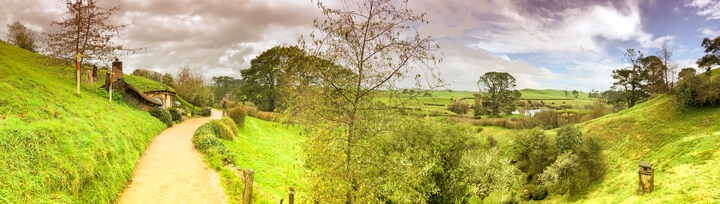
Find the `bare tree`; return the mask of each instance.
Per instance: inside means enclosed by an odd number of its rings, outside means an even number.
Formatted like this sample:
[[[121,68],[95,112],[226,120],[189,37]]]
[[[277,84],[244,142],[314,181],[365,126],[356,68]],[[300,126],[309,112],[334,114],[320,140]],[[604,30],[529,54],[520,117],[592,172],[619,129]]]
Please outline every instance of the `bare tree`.
[[[35,53],[37,48],[36,43],[37,37],[37,33],[19,22],[16,21],[12,24],[8,25],[8,32],[7,36],[9,42],[14,44],[24,49],[28,50]]]
[[[57,58],[64,59],[69,59],[78,54],[85,55],[83,59],[100,60],[109,60],[115,55],[130,53],[140,49],[127,49],[120,45],[113,45],[112,39],[116,38],[121,30],[125,28],[125,25],[114,25],[109,22],[109,18],[114,12],[119,10],[119,7],[103,8],[97,5],[98,0],[60,0],[68,8],[68,15],[62,20],[58,21],[52,20],[51,25],[57,28],[54,33],[49,33],[46,44],[49,54]]]
[[[437,69],[435,65],[438,60],[435,56],[439,46],[430,38],[421,36],[415,28],[419,24],[427,23],[423,14],[417,14],[409,8],[407,0],[369,0],[367,1],[341,1],[337,3],[340,8],[334,8],[321,2],[316,3],[325,17],[315,20],[315,26],[321,32],[311,34],[313,49],[309,50],[310,54],[330,61],[332,65],[318,63],[310,66],[323,71],[316,71],[314,83],[307,88],[313,93],[298,93],[295,102],[307,108],[303,117],[314,131],[306,149],[311,175],[311,185],[316,186],[316,198],[323,199],[323,202],[338,203],[370,202],[377,190],[372,178],[365,177],[366,173],[374,169],[372,158],[375,147],[369,143],[381,130],[379,118],[393,116],[391,107],[398,102],[391,99],[387,104],[380,105],[372,100],[381,92],[391,94],[397,81],[407,75],[415,76],[418,83],[422,82],[420,75],[415,73],[425,71],[428,81],[437,81]]]
[[[656,54],[661,60],[664,67],[663,68],[664,73],[663,74],[663,78],[666,84],[667,88],[664,93],[666,93],[673,89],[675,82],[677,71],[677,67],[678,67],[677,63],[672,60],[673,54],[673,50],[667,42],[663,42],[660,48]]]

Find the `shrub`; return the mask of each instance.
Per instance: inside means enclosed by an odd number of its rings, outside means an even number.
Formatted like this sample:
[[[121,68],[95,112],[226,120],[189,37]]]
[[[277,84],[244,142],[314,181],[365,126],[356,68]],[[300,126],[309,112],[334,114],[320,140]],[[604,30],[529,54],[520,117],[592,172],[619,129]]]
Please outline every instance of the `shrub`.
[[[229,140],[234,140],[237,134],[237,128],[235,128],[235,123],[228,117],[224,117],[223,119],[219,120],[213,120],[209,123],[212,123],[213,131],[217,137],[222,139]]]
[[[216,159],[222,161],[223,164],[230,164],[234,161],[234,156],[228,151],[220,139],[216,136],[215,129],[215,123],[211,122],[205,124],[198,128],[195,133],[193,137],[193,143],[198,150],[202,153],[205,154],[212,160]]]
[[[201,109],[200,114],[201,116],[205,116],[206,117],[211,115],[211,108],[209,107],[205,107]]]
[[[531,196],[533,200],[544,200],[547,195],[547,188],[543,185],[538,185],[534,187],[531,192]]]
[[[174,124],[173,123],[172,117],[170,113],[167,109],[160,108],[156,108],[149,111],[149,113],[153,116],[157,118],[164,123],[169,127],[170,127]]]
[[[463,102],[457,101],[447,107],[447,110],[457,114],[467,114],[470,108],[469,104]]]
[[[182,115],[178,109],[174,108],[169,108],[168,110],[171,116],[171,119],[174,121],[179,122],[177,123],[182,122]]]
[[[716,79],[712,79],[706,75],[699,75],[697,76],[692,76],[680,82],[680,84],[676,87],[674,95],[675,97],[677,106],[682,109],[689,107],[698,107],[715,106],[720,104],[720,80]]]
[[[489,146],[492,147],[496,147],[498,142],[492,135],[488,135],[486,138],[486,140]]]
[[[549,142],[547,136],[540,130],[534,129],[530,131],[525,131],[516,135],[514,142],[514,148],[516,152],[516,161],[527,161],[527,165],[518,167],[532,177],[533,176],[540,173],[544,168],[552,163],[555,155],[554,149]]]
[[[536,113],[534,117],[540,121],[540,123],[544,129],[550,129],[557,128],[559,125],[558,115],[556,111],[553,109],[544,109],[541,111]]]
[[[227,111],[227,115],[232,119],[237,127],[241,128],[245,127],[244,126],[246,114],[245,110],[241,107],[236,107]]]
[[[559,153],[563,153],[574,149],[574,152],[578,152],[578,148],[580,148],[583,142],[582,134],[579,129],[576,128],[572,125],[566,125],[559,129],[557,133],[556,140],[556,144]]]

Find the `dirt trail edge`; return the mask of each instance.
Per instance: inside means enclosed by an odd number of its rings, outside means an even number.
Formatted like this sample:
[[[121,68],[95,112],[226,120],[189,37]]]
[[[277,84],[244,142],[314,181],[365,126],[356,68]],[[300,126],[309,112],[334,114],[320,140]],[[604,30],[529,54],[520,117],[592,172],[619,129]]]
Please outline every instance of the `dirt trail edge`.
[[[148,147],[141,157],[137,164],[130,182],[126,187],[117,202],[124,203],[229,203],[220,184],[219,174],[205,164],[201,155],[193,146],[192,137],[197,128],[213,119],[218,119],[221,115],[221,111],[213,110],[211,117],[189,119],[163,131],[151,141]]]

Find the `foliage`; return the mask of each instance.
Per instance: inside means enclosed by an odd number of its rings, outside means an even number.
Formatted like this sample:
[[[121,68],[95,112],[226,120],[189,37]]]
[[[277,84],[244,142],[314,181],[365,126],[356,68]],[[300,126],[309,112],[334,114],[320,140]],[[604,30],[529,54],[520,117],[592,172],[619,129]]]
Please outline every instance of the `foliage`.
[[[282,103],[286,95],[284,87],[289,85],[290,76],[303,73],[294,66],[308,60],[308,58],[305,53],[297,47],[293,46],[291,47],[277,46],[265,51],[251,61],[251,67],[248,69],[241,70],[242,78],[238,81],[241,87],[242,93],[246,99],[252,102],[257,106],[259,110],[272,112],[276,110],[283,110],[284,106]]]
[[[205,85],[201,75],[191,73],[189,66],[184,66],[181,70],[173,84],[173,88],[176,90],[177,94],[188,102],[194,105],[203,107],[211,105],[213,95],[212,91],[210,87]]]
[[[242,80],[227,76],[222,76],[218,77],[212,77],[213,84],[212,88],[214,93],[215,101],[221,102],[226,96],[228,100],[237,101],[246,101],[242,95],[241,89]]]
[[[21,48],[25,49],[32,52],[37,52],[37,47],[36,42],[38,37],[37,32],[27,27],[21,23],[16,21],[12,24],[7,25],[8,29],[7,37],[9,42],[16,45]]]
[[[0,113],[0,190],[0,203],[114,203],[127,184],[132,175],[135,165],[152,138],[165,128],[165,125],[145,112],[135,109],[120,101],[115,100],[109,104],[107,92],[103,96],[98,84],[81,84],[81,95],[76,95],[74,75],[66,74],[71,64],[49,65],[43,64],[48,60],[52,60],[0,41]]]
[[[703,74],[703,75],[692,76],[681,81],[676,88],[674,94],[677,106],[682,109],[690,107],[714,107],[720,104],[720,80],[716,79],[711,79],[711,77]]]
[[[559,117],[557,111],[555,111],[555,109],[544,108],[546,109],[542,109],[542,111],[535,113],[534,118],[538,119],[540,123],[544,129],[553,129],[559,127]]]
[[[543,185],[538,185],[534,187],[531,192],[532,198],[534,200],[541,200],[545,199],[548,193],[547,191],[547,187],[546,187]]]
[[[215,131],[220,129],[215,127],[218,123],[212,121],[199,127],[196,131],[193,136],[193,143],[198,150],[202,153],[207,155],[210,160],[212,160],[208,162],[212,163],[216,161],[221,161],[224,165],[231,164],[235,156],[229,152],[225,146],[219,138],[220,133]]]
[[[705,68],[708,74],[712,68],[716,65],[720,65],[720,36],[713,39],[708,38],[704,38],[701,45],[705,48],[704,52],[707,53],[697,61],[698,68]]]
[[[575,150],[582,145],[583,145],[582,134],[579,129],[572,125],[566,125],[557,130],[557,135],[555,140],[557,149],[558,149],[558,153],[562,154],[569,151]]]
[[[370,153],[379,151],[379,147],[369,142],[378,139],[383,131],[393,129],[387,126],[379,126],[379,116],[390,117],[400,115],[390,110],[411,99],[403,98],[399,101],[393,101],[380,107],[373,100],[380,90],[394,90],[394,82],[403,78],[407,73],[420,73],[424,67],[429,74],[424,76],[434,84],[437,80],[435,52],[438,46],[430,38],[421,36],[415,29],[416,23],[425,23],[424,14],[416,14],[405,1],[377,0],[379,1],[343,2],[341,8],[336,9],[321,2],[316,3],[324,16],[314,22],[320,33],[310,35],[313,48],[307,52],[318,57],[302,63],[308,66],[298,66],[303,73],[313,77],[296,77],[292,82],[300,86],[289,88],[293,107],[287,110],[310,128],[307,151],[308,178],[311,184],[312,196],[326,203],[363,203],[376,201],[378,195],[370,193],[378,191],[375,178],[369,177],[367,171],[382,171],[391,166],[380,166],[368,168],[376,163],[365,162],[379,157]],[[417,82],[424,82],[422,74],[417,74],[415,78]],[[390,121],[382,121],[386,124]]]
[[[521,93],[516,90],[512,90],[516,85],[516,81],[514,77],[507,73],[503,72],[488,72],[479,78],[477,83],[480,88],[480,92],[482,92],[482,99],[487,103],[491,115],[495,116],[499,116],[500,113],[511,113],[515,108],[515,102],[521,97]]]
[[[474,169],[464,169],[461,161],[469,151],[478,148],[479,142],[471,133],[469,128],[461,126],[440,124],[431,120],[418,120],[414,118],[397,118],[392,126],[398,127],[394,130],[374,139],[364,146],[374,145],[379,152],[364,152],[366,156],[360,161],[370,164],[359,170],[366,178],[369,193],[376,196],[376,200],[381,202],[404,203],[435,203],[461,200],[466,195],[468,186],[464,182]],[[471,162],[477,162],[472,158],[465,158]],[[473,164],[466,164],[473,168],[478,166]]]
[[[173,125],[173,121],[172,117],[170,113],[167,109],[161,108],[155,108],[149,111],[149,113],[154,117],[155,117],[164,123],[169,127],[170,127]]]
[[[98,0],[86,0],[82,1],[66,0],[61,0],[68,10],[68,17],[60,21],[53,20],[50,25],[57,26],[56,32],[48,34],[46,43],[48,50],[51,56],[61,59],[71,59],[77,54],[85,55],[81,63],[86,59],[91,59],[101,61],[110,61],[110,57],[120,54],[137,51],[139,49],[126,49],[119,45],[113,45],[113,39],[117,37],[120,31],[124,29],[126,25],[112,25],[109,21],[113,13],[119,10],[119,7],[103,8],[98,6]]]
[[[169,108],[168,111],[170,114],[173,122],[174,120],[177,124],[178,123],[182,122],[182,113],[176,108]]]
[[[469,194],[478,196],[482,201],[493,192],[497,192],[503,194],[504,200],[508,199],[513,191],[518,190],[523,182],[523,177],[522,172],[512,165],[508,158],[501,158],[499,148],[490,147],[492,148],[472,151],[464,156],[461,162],[466,173],[469,186]]]
[[[513,142],[513,146],[515,151],[515,160],[519,162],[517,164],[519,169],[528,174],[530,178],[542,172],[544,168],[552,163],[555,157],[555,149],[545,134],[541,131],[537,129],[534,129],[529,131],[524,131],[516,135]]]
[[[684,80],[695,76],[696,74],[696,69],[692,68],[693,67],[689,67],[687,68],[683,68],[678,74],[679,81],[683,81]]]
[[[470,107],[470,105],[466,103],[459,101],[456,102],[449,106],[448,107],[447,109],[457,114],[463,115],[468,113],[467,112],[469,111]]]
[[[232,119],[237,127],[242,128],[245,126],[245,122],[247,113],[243,110],[244,109],[240,106],[229,109],[227,112],[227,115]]]
[[[557,192],[565,192],[572,189],[577,187],[578,183],[583,180],[577,178],[587,178],[587,175],[579,175],[584,173],[581,168],[578,156],[569,151],[562,154],[549,166],[539,176],[539,182],[544,185],[558,189]]]
[[[237,127],[235,123],[231,118],[227,117],[224,117],[218,120],[213,120],[209,123],[212,123],[213,131],[218,138],[228,140],[234,140],[238,133],[237,132]]]

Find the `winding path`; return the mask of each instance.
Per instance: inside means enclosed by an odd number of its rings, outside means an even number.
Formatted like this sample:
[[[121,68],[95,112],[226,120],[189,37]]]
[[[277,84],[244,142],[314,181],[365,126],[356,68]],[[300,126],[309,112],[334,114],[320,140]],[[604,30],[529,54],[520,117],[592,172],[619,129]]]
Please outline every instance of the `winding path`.
[[[118,200],[118,203],[205,203],[229,203],[221,186],[219,175],[205,164],[200,153],[194,147],[192,143],[192,137],[196,129],[213,119],[220,119],[221,111],[213,110],[211,117],[198,118],[190,119],[165,130],[159,135],[154,138],[138,162],[134,171],[133,177]]]

